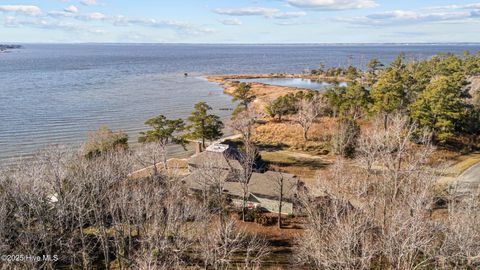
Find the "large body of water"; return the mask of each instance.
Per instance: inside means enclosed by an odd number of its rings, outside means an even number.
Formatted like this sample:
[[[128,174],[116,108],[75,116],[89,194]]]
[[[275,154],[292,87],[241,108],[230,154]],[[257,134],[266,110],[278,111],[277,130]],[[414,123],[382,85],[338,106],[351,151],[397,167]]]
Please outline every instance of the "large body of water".
[[[7,158],[30,154],[36,150],[50,144],[78,144],[85,140],[88,132],[96,129],[102,124],[116,130],[121,129],[129,133],[132,141],[136,141],[136,134],[144,128],[143,121],[160,113],[170,117],[186,117],[196,102],[204,100],[214,108],[214,113],[226,117],[231,112],[219,109],[233,107],[230,102],[231,98],[223,94],[220,86],[206,81],[202,76],[210,74],[264,73],[278,72],[299,73],[306,69],[316,68],[321,64],[328,66],[345,66],[349,64],[364,66],[372,57],[388,63],[401,52],[405,52],[409,59],[424,58],[443,52],[461,53],[466,50],[473,52],[480,50],[480,45],[265,45],[140,45],[106,44],[52,45],[25,44],[23,49],[0,54],[0,163],[7,162]],[[190,77],[184,77],[184,73],[189,73]]]
[[[349,84],[345,82],[340,82],[337,84],[329,83],[329,82],[313,80],[309,79],[297,78],[253,78],[251,79],[245,79],[235,80],[238,81],[248,83],[259,83],[278,86],[283,86],[297,88],[301,88],[314,90],[319,91],[323,91],[336,85],[341,86],[346,86]]]

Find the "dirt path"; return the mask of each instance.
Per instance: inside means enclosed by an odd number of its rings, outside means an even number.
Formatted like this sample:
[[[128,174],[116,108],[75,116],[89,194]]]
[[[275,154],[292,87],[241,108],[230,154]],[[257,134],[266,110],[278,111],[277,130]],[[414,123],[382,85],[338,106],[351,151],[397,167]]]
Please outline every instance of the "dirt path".
[[[439,191],[442,192],[446,191],[452,195],[459,196],[465,195],[479,189],[480,185],[480,154],[479,152],[461,156],[454,158],[454,163],[442,173],[443,175],[437,182]]]
[[[480,163],[477,163],[477,164],[471,167],[459,176],[456,181],[455,186],[455,193],[456,193],[461,196],[464,195],[475,194],[479,192],[480,192]]]

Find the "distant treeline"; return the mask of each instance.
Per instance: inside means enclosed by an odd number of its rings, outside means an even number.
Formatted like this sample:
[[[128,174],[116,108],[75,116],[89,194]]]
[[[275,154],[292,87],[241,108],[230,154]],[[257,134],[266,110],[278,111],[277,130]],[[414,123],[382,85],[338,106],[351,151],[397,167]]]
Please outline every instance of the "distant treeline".
[[[0,51],[3,51],[13,49],[20,49],[23,47],[20,45],[12,45],[0,44]]]

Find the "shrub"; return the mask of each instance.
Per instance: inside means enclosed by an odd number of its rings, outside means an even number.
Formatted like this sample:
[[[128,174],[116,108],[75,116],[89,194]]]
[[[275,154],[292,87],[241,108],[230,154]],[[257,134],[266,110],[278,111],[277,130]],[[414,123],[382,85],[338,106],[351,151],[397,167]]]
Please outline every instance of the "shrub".
[[[255,221],[258,214],[257,210],[253,209],[246,208],[245,211],[245,222],[253,222]],[[242,211],[239,211],[238,214],[238,219],[241,220],[242,220]]]
[[[124,150],[128,149],[128,135],[122,131],[114,132],[105,126],[101,126],[100,128],[93,133],[89,134],[87,142],[83,145],[82,150],[83,155],[88,159],[91,159],[97,157],[110,151],[120,150],[118,149]]]
[[[278,217],[265,215],[259,214],[256,219],[255,221],[260,224],[264,226],[270,226],[274,225],[278,223]]]
[[[337,120],[335,128],[335,132],[332,138],[332,149],[335,154],[340,155],[344,157],[352,158],[355,152],[359,135],[360,135],[360,128],[355,120],[347,117],[342,117]]]

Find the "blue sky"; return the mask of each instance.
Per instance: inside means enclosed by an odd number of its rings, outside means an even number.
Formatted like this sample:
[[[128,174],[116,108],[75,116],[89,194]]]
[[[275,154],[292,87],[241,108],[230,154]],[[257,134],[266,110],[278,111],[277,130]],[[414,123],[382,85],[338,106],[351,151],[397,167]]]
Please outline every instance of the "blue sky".
[[[51,43],[102,42],[132,42],[227,43],[366,43],[391,42],[480,42],[480,1],[383,0],[205,0],[22,0],[0,0],[0,42],[47,42]]]

